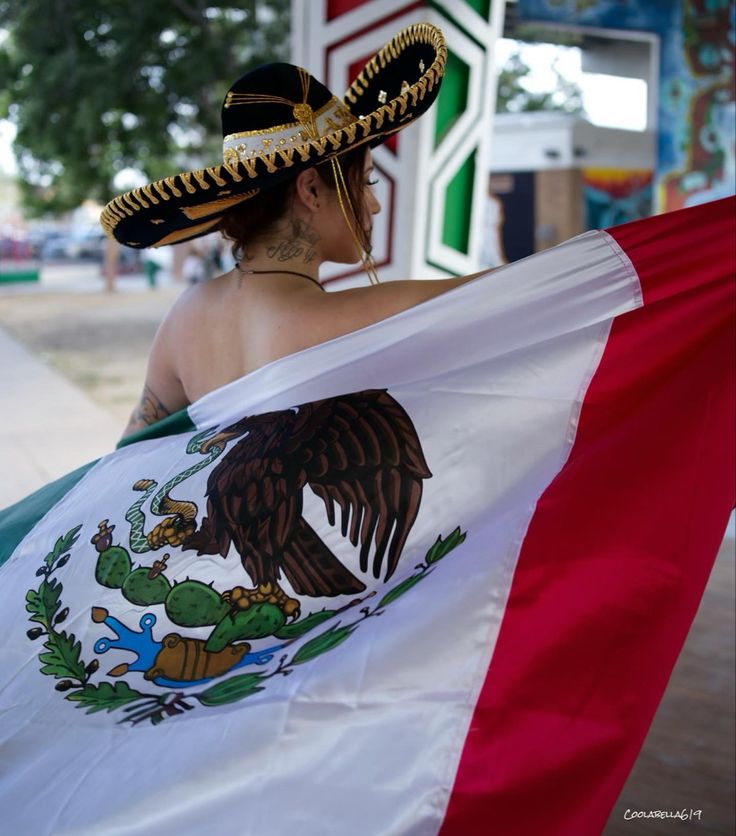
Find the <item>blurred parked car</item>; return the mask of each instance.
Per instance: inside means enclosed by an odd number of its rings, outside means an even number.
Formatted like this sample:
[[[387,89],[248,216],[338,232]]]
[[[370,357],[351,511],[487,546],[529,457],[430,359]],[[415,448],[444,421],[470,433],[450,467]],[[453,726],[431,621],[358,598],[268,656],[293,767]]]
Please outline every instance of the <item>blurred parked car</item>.
[[[60,233],[52,233],[48,235],[41,249],[41,258],[45,260],[64,259],[103,261],[105,235],[101,230],[89,229],[90,230],[74,231],[67,235]]]
[[[51,260],[65,257],[66,236],[59,232],[50,232],[45,238],[41,244],[39,253],[41,260]]]

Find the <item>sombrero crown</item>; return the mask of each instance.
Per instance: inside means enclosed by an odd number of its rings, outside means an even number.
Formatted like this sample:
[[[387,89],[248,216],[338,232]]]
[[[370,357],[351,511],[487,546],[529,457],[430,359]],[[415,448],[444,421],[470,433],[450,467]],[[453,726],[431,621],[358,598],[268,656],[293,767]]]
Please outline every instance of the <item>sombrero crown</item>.
[[[429,24],[416,24],[401,31],[368,62],[341,99],[333,95],[325,86],[300,67],[283,63],[260,66],[236,81],[226,95],[222,110],[223,140],[223,162],[215,166],[174,175],[127,192],[112,200],[102,212],[101,223],[106,233],[129,247],[142,248],[171,244],[191,239],[216,229],[224,211],[303,170],[366,143],[375,146],[422,115],[435,100],[444,71],[447,51],[441,30]]]

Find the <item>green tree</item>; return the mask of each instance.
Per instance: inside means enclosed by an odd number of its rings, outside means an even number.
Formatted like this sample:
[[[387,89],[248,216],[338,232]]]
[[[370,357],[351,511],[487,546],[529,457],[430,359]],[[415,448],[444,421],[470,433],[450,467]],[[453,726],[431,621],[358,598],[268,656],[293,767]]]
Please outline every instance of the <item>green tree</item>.
[[[214,162],[221,154],[220,108],[224,93],[235,79],[252,67],[268,61],[288,60],[290,0],[249,0],[217,5],[200,0],[139,0],[135,3],[116,0],[0,0],[0,117],[9,117],[17,126],[15,149],[24,201],[31,214],[63,211],[79,205],[86,197],[105,202],[114,196],[113,177],[124,168],[140,169],[151,179]]]
[[[519,51],[515,51],[500,71],[498,79],[496,113],[510,113],[534,111],[554,111],[572,114],[583,114],[582,93],[578,86],[561,75],[557,67],[553,64],[552,69],[556,76],[556,83],[552,90],[540,92],[532,92],[525,87],[524,80],[531,72],[530,68],[523,60]]]

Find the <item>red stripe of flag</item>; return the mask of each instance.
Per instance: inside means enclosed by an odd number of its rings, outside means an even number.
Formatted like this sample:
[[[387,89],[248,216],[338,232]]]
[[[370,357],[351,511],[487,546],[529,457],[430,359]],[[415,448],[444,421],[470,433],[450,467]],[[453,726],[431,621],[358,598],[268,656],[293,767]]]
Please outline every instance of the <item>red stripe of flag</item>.
[[[642,744],[697,609],[734,503],[734,285],[735,202],[733,198],[616,227],[609,231],[635,265],[643,289],[644,307],[615,319],[602,359],[585,398],[570,459],[539,501],[520,554],[496,648],[470,725],[441,834],[451,836],[493,832],[505,836],[596,834],[602,830]]]

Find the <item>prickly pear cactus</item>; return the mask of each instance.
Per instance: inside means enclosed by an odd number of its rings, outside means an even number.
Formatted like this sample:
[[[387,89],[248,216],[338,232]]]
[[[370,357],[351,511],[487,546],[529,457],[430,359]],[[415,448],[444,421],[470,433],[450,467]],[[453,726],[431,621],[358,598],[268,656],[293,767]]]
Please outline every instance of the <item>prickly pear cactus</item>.
[[[118,546],[113,546],[107,548],[99,554],[95,570],[95,578],[99,584],[108,588],[120,589],[132,568],[132,564],[127,550]]]
[[[224,602],[213,588],[197,580],[187,580],[174,586],[166,596],[165,605],[167,615],[172,622],[182,627],[194,627],[217,624],[229,610],[228,605]]]
[[[164,603],[171,588],[169,581],[161,574],[153,578],[149,577],[150,570],[146,567],[140,567],[129,573],[122,585],[122,593],[127,600],[138,606],[147,606]]]
[[[254,640],[272,635],[286,624],[286,617],[281,609],[276,605],[269,603],[256,603],[246,610],[242,610],[235,613],[228,612],[217,625],[210,635],[205,645],[205,650],[212,652],[217,652],[223,649],[229,643],[245,639]]]

